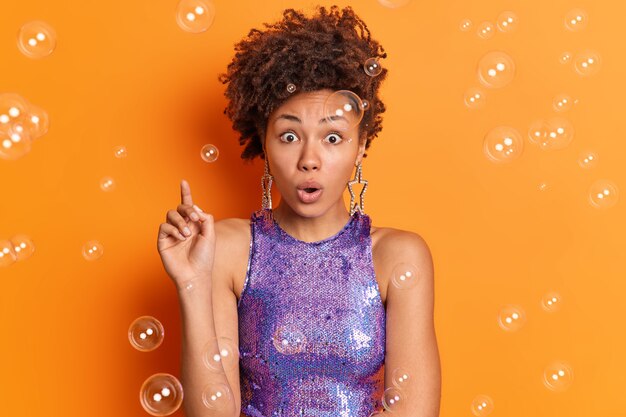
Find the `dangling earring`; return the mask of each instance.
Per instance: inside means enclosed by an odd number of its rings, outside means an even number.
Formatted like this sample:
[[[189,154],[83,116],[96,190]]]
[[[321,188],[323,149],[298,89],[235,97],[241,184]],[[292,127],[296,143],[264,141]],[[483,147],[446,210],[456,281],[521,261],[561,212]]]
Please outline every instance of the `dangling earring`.
[[[273,179],[273,176],[269,174],[269,168],[268,161],[269,160],[265,159],[265,165],[264,174],[261,179],[262,187],[262,209],[272,209],[271,191],[271,187]],[[267,185],[265,184],[267,180]]]
[[[351,217],[357,210],[362,214],[364,214],[364,198],[367,187],[368,181],[363,179],[362,178],[362,169],[360,161],[355,172],[355,178],[348,182],[348,189],[350,193],[351,197],[350,204],[350,213]],[[360,194],[360,202],[357,206],[354,201],[355,197],[354,193],[352,189],[352,185],[357,183],[364,184],[363,188]]]

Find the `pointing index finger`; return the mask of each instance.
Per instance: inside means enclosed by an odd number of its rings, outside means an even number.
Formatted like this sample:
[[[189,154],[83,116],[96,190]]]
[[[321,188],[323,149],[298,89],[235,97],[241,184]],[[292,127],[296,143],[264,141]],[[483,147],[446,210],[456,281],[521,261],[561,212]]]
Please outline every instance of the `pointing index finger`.
[[[186,180],[182,180],[181,183],[181,204],[192,205],[193,205],[193,203],[191,195],[190,187]]]

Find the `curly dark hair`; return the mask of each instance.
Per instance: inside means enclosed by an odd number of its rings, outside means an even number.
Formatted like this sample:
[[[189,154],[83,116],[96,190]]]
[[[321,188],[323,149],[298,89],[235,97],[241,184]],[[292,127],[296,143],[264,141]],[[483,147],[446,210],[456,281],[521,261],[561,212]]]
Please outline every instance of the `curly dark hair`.
[[[364,70],[364,63],[369,58],[386,58],[387,54],[379,43],[370,37],[370,31],[349,5],[341,10],[336,6],[331,6],[329,10],[322,6],[317,6],[317,13],[310,18],[293,9],[284,10],[283,19],[273,24],[264,23],[266,30],[251,29],[247,36],[235,45],[235,54],[225,73],[219,75],[218,79],[223,84],[228,84],[224,93],[229,102],[224,112],[232,122],[233,129],[240,133],[239,144],[245,146],[240,158],[250,160],[257,156],[265,159],[263,144],[268,119],[273,110],[292,95],[286,88],[290,84],[297,86],[296,92],[314,91],[322,89],[341,90],[350,90],[369,103],[369,108],[365,112],[359,126],[359,137],[366,140],[365,149],[369,148],[371,142],[382,129],[382,117],[385,107],[378,94],[378,90],[388,71],[384,68],[378,76],[369,76]]]

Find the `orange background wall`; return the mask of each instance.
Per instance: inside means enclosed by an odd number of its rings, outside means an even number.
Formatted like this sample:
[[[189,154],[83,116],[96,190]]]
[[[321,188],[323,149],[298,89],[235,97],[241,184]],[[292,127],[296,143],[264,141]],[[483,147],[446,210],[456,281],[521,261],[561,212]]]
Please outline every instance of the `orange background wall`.
[[[481,393],[494,399],[494,416],[626,416],[625,306],[626,255],[626,130],[624,120],[626,53],[624,48],[626,3],[602,1],[413,1],[398,9],[387,9],[374,0],[348,2],[365,21],[390,56],[381,63],[390,71],[382,92],[387,107],[382,134],[375,140],[363,165],[363,176],[369,181],[366,209],[376,225],[411,230],[425,237],[435,258],[436,324],[443,369],[442,417],[470,416],[471,401]],[[279,18],[282,8],[297,6],[309,12],[313,3],[298,1],[216,1],[216,18],[210,30],[196,35],[179,29],[175,20],[176,1],[4,1],[0,15],[0,92],[15,92],[49,112],[50,132],[35,141],[31,152],[18,160],[0,160],[0,241],[22,232],[31,237],[36,249],[30,258],[0,269],[0,396],[2,416],[145,416],[137,395],[142,382],[157,371],[179,375],[180,319],[175,289],[162,267],[156,248],[157,231],[168,209],[177,207],[181,178],[189,180],[196,203],[217,218],[246,217],[260,206],[262,164],[243,165],[236,137],[222,111],[226,103],[217,76],[231,60],[234,44],[252,28]],[[531,120],[553,116],[552,98],[562,92],[579,100],[565,115],[577,129],[572,143],[565,149],[547,152],[530,143],[526,135]],[[487,106],[469,110],[462,101],[465,90],[478,84],[475,66],[482,55],[491,50],[504,50],[516,60],[517,74],[511,85],[487,91]],[[486,159],[482,149],[484,134],[497,125],[510,125],[523,133],[525,144],[521,158],[499,166]],[[51,56],[37,60],[27,58],[15,47],[18,28],[30,20],[44,20],[57,31],[58,46]],[[127,338],[128,325],[139,315],[153,315],[165,325],[165,341],[156,351],[144,353],[132,349]],[[558,60],[563,51],[577,52],[591,47],[603,57],[601,71],[584,78]],[[573,385],[565,392],[552,392],[542,384],[543,369],[556,358],[569,362],[574,372]],[[604,211],[588,203],[589,186],[598,179],[611,179],[622,191],[621,201]],[[509,9],[519,16],[519,29],[481,40],[476,34],[477,25]],[[497,327],[497,311],[506,304],[522,306],[528,322],[516,332],[508,333]],[[565,30],[563,16],[573,8],[583,8],[590,18],[587,28],[577,33]],[[102,243],[105,255],[92,263],[81,257],[81,245],[93,238]],[[542,295],[556,290],[563,299],[560,311],[549,314],[539,306]],[[597,167],[585,171],[576,163],[582,151],[590,149],[600,157]],[[206,142],[219,147],[219,160],[209,165],[198,156]],[[99,180],[106,175],[114,178],[118,186],[111,192],[100,191]],[[119,144],[127,147],[128,158],[115,159],[112,149]],[[466,18],[475,23],[471,32],[461,32],[458,24]]]

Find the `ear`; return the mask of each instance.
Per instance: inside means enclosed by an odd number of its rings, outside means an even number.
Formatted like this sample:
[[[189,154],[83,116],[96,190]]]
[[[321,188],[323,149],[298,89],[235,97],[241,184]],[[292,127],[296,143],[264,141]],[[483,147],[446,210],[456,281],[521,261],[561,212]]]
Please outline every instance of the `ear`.
[[[360,144],[358,150],[357,157],[355,162],[355,166],[362,162],[364,151],[365,153],[366,138],[363,138],[360,142]]]

